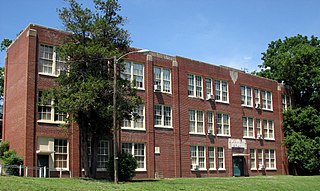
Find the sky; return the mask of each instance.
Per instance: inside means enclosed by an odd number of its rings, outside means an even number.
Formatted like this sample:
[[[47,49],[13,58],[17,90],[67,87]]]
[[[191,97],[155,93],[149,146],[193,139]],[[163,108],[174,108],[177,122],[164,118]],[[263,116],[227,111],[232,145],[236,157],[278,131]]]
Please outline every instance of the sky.
[[[120,15],[127,18],[124,28],[130,32],[133,47],[146,49],[173,56],[180,56],[216,65],[222,65],[251,72],[259,69],[258,65],[262,63],[261,53],[266,51],[270,42],[299,34],[310,37],[312,35],[320,37],[320,17],[319,10],[320,0],[118,0],[121,6]],[[5,38],[14,39],[19,32],[32,23],[63,30],[64,26],[59,19],[57,10],[68,5],[62,0],[0,0],[0,41]],[[85,7],[94,8],[92,0],[76,0]],[[0,66],[4,65],[5,52],[0,52]]]

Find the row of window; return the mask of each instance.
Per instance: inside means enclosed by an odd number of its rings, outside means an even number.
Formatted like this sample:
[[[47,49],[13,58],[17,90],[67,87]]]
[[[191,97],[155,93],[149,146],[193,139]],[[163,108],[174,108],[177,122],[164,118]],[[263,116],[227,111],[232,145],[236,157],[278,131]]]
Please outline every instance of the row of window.
[[[190,154],[191,166],[191,170],[207,170],[206,164],[207,165],[206,159],[208,160],[209,170],[225,170],[225,154],[224,147],[217,147],[209,146],[207,149],[208,154],[206,154],[206,146],[190,146]],[[257,169],[261,170],[265,169],[270,170],[276,170],[276,155],[274,149],[250,149],[250,166],[252,171]],[[258,169],[257,167],[258,164]]]
[[[272,91],[262,90],[242,85],[240,89],[241,99],[241,106],[254,107],[261,109],[273,111],[272,100]],[[40,74],[59,75],[62,69],[63,61],[61,61],[59,55],[56,50],[55,46],[44,45],[40,45],[39,72]],[[206,99],[213,99],[219,102],[229,103],[229,97],[228,82],[223,80],[213,80],[210,78],[205,78],[205,85]],[[142,64],[130,61],[124,61],[124,69],[122,73],[121,72],[121,77],[135,83],[134,86],[138,89],[144,89],[144,65]],[[169,69],[154,66],[154,82],[156,91],[160,91],[166,93],[171,93],[171,70]],[[188,97],[204,98],[203,77],[199,75],[188,74]]]
[[[224,147],[219,147],[209,146],[207,149],[208,154],[206,154],[206,146],[200,146],[190,145],[190,162],[192,170],[206,170],[207,160],[209,165],[209,170],[225,170],[225,151]],[[250,166],[252,170],[258,169],[260,170],[264,168],[268,170],[276,169],[276,154],[274,149],[250,149]],[[142,170],[146,170],[146,151],[144,143],[122,143],[122,151],[132,154],[136,159],[138,164],[137,171]],[[55,139],[54,144],[54,167],[67,169],[68,159],[68,144],[67,140],[63,139]],[[110,156],[109,142],[105,140],[101,140],[98,145],[97,162],[97,166],[98,170],[106,170],[108,161]],[[89,142],[88,150],[89,156],[91,152],[90,140]]]

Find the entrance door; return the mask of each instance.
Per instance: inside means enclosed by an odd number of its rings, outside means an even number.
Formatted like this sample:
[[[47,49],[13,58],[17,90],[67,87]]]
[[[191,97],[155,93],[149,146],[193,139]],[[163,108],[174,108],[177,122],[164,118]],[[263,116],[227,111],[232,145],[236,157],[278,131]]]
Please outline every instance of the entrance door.
[[[37,156],[38,160],[38,168],[45,167],[46,167],[46,176],[50,175],[48,174],[49,170],[49,155],[39,155]],[[44,172],[42,168],[41,175],[38,169],[38,176],[44,177]]]
[[[233,157],[233,176],[244,176],[244,157]]]

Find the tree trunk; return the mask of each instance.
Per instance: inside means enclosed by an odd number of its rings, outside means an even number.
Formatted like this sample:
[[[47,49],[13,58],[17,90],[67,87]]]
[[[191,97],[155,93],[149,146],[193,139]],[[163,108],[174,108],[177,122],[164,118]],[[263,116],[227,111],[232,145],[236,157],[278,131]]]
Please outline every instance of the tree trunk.
[[[96,178],[97,167],[97,163],[98,157],[97,158],[98,152],[99,136],[98,137],[97,133],[93,133],[91,139],[91,160],[90,177],[92,178]]]
[[[89,173],[88,148],[88,143],[87,145],[88,139],[88,135],[86,129],[85,120],[83,116],[78,117],[80,118],[81,122],[79,123],[80,137],[80,145],[81,163],[81,169],[84,169],[84,175],[85,177],[89,177]]]

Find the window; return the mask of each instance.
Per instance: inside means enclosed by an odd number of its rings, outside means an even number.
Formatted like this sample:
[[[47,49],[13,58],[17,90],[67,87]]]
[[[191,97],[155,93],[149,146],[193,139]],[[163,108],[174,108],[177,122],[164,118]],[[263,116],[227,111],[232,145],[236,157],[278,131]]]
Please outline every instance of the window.
[[[122,151],[133,155],[137,161],[138,166],[136,170],[137,171],[142,171],[146,170],[146,165],[145,144],[143,143],[122,143]]]
[[[159,86],[160,87],[160,91],[163,92],[170,93],[171,91],[171,73],[170,69],[166,69],[158,67],[154,67],[154,84]]]
[[[140,105],[132,112],[132,116],[133,120],[130,120],[124,119],[122,123],[122,128],[125,129],[143,130],[145,129],[144,122],[144,105]]]
[[[39,62],[38,69],[40,74],[50,75],[54,75],[55,76],[60,75],[60,71],[63,70],[64,64],[65,62],[61,60],[61,59],[58,52],[57,51],[56,47],[48,45],[45,45],[41,44],[40,47],[39,58]]]
[[[272,92],[263,90],[262,93],[262,109],[268,110],[272,110]]]
[[[275,150],[271,149],[265,149],[265,167],[267,170],[270,169],[276,169],[275,162]]]
[[[230,136],[230,118],[228,114],[218,113],[217,114],[217,126],[216,124],[217,130],[217,134],[219,135],[226,136]]]
[[[208,111],[207,114],[207,123],[208,135],[210,131],[210,134],[215,134],[214,131],[214,113],[212,111]]]
[[[97,154],[97,170],[102,171],[106,171],[107,169],[107,165],[109,158],[109,141],[105,140],[100,140],[99,142]],[[91,141],[88,141],[88,147],[89,163],[89,167],[91,164]]]
[[[135,82],[134,87],[136,87],[138,89],[144,89],[144,65],[142,64],[137,63],[129,61],[124,61],[124,71],[121,73],[121,77],[124,79],[126,79],[132,82]]]
[[[265,139],[269,139],[274,140],[274,122],[271,120],[266,120],[262,121],[264,122],[264,137]]]
[[[42,93],[40,90],[38,93],[38,104],[39,102],[38,109],[38,122],[58,123],[62,123],[64,122],[66,118],[66,114],[63,112],[59,111],[57,107],[54,106],[57,104],[57,101],[50,99],[48,99],[45,103],[41,104],[41,101]]]
[[[154,123],[156,127],[172,127],[172,111],[170,106],[159,105],[155,105],[154,108]]]
[[[190,146],[190,152],[191,164],[191,168],[194,169],[206,169],[205,163],[206,165],[205,156],[205,147],[203,146]]]
[[[208,78],[206,78],[206,99],[212,98],[211,97],[212,93],[213,95],[212,90],[212,79]]]
[[[208,155],[209,159],[208,157],[209,163],[209,168],[210,170],[214,170],[216,169],[215,162],[215,148],[213,147],[208,147]]]
[[[285,111],[289,108],[291,108],[291,97],[287,95],[282,95],[282,105],[283,111]]]
[[[263,155],[263,150],[262,149],[258,149],[258,160],[259,170],[263,169],[264,168]]]
[[[258,139],[261,135],[262,136],[261,119],[260,121],[260,119],[256,119],[256,129],[257,137]]]
[[[54,168],[61,169],[68,169],[68,143],[66,139],[55,139],[54,142]]]
[[[258,89],[254,89],[255,108],[256,108],[260,109],[261,107],[260,94],[260,90]]]
[[[248,106],[252,107],[252,88],[247,86],[241,86],[241,105],[244,106]]]
[[[251,169],[256,169],[256,150],[254,149],[250,149],[250,161]]]
[[[191,133],[204,134],[204,128],[203,111],[191,110],[189,110],[189,132]]]
[[[242,118],[243,126],[243,137],[253,138],[255,137],[254,130],[253,118],[251,117],[244,117]]]
[[[219,80],[215,80],[215,96],[216,94],[215,98],[216,100],[222,102],[226,102],[226,104],[229,100],[228,99],[228,82],[226,81]]]
[[[195,75],[191,74],[188,74],[188,96],[195,97],[197,97],[202,98],[203,96],[202,79],[202,77],[200,76]]]
[[[225,158],[224,152],[224,148],[222,147],[218,147],[218,170],[225,170],[225,160],[224,156]]]

